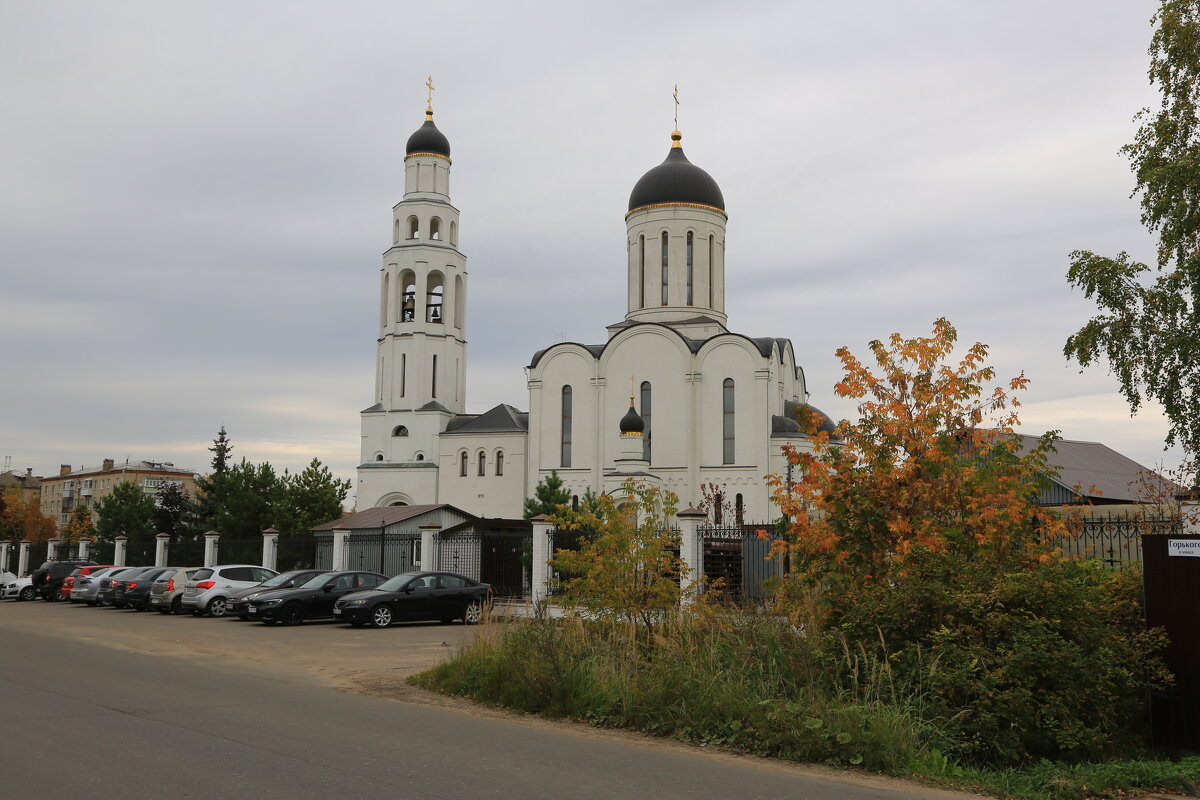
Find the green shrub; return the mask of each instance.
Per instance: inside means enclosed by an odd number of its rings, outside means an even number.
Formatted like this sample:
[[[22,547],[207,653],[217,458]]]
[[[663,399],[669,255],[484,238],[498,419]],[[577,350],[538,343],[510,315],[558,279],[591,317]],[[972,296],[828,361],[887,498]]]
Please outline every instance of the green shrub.
[[[858,586],[832,599],[832,622],[839,634],[857,646],[884,650],[889,661],[920,685],[930,705],[925,714],[941,719],[955,742],[958,754],[977,763],[1016,764],[1039,758],[1072,760],[1126,754],[1143,748],[1143,702],[1146,690],[1170,679],[1157,655],[1165,642],[1160,632],[1146,632],[1140,613],[1141,583],[1129,575],[1107,571],[1091,561],[1028,558],[1004,560],[923,552],[908,555],[904,571],[887,584]],[[843,647],[835,637],[827,646],[829,658],[842,658]]]

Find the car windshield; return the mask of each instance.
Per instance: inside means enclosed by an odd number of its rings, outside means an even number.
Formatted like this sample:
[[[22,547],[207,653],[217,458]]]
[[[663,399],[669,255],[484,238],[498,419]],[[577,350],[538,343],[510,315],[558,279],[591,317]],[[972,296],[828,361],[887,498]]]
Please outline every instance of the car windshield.
[[[192,580],[197,581],[205,580],[213,575],[213,569],[203,568],[196,571],[191,577]]]
[[[277,587],[291,582],[304,573],[286,572],[274,576],[261,584],[261,588]]]
[[[320,588],[325,584],[334,573],[322,573],[313,577],[301,586],[300,588]]]
[[[382,591],[397,591],[404,587],[407,583],[413,579],[418,573],[404,573],[395,576],[380,584],[377,588]]]

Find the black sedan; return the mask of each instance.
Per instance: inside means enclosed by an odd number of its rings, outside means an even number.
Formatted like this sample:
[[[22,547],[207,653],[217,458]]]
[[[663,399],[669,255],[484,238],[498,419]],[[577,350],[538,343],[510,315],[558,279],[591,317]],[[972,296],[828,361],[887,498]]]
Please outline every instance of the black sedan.
[[[344,571],[320,573],[296,588],[267,590],[257,595],[249,603],[247,610],[249,619],[257,619],[269,624],[280,622],[285,625],[298,625],[306,620],[332,617],[335,602],[347,594],[377,587],[387,580],[385,576],[372,572]]]
[[[166,567],[146,569],[135,575],[127,577],[118,577],[114,584],[113,605],[118,608],[129,608],[139,611],[145,611],[149,609],[149,599],[151,587],[155,579],[167,571]]]
[[[335,618],[348,622],[356,628],[368,624],[374,627],[385,628],[397,621],[422,620],[439,620],[446,623],[461,618],[467,625],[480,623],[491,602],[493,591],[491,586],[454,573],[438,572],[414,572],[401,574],[389,579],[374,590],[356,592],[339,599],[332,610]]]
[[[326,574],[326,570],[295,570],[281,573],[259,584],[240,591],[232,595],[229,600],[229,614],[245,621],[251,617],[248,611],[250,601],[263,592],[274,589],[287,589],[299,587],[317,575]]]

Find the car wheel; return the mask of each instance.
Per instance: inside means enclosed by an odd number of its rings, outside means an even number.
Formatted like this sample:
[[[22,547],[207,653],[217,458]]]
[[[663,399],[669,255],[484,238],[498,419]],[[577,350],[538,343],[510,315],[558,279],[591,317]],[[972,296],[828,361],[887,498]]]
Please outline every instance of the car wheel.
[[[280,613],[280,620],[284,626],[294,626],[303,623],[304,619],[304,615],[302,607],[298,604],[293,603],[284,607]]]
[[[157,608],[158,612],[163,615],[168,615],[172,613],[170,606],[159,605]]]
[[[372,609],[370,617],[370,623],[373,628],[385,628],[390,627],[393,621],[393,611],[389,606],[381,604]]]
[[[32,601],[35,597],[35,589],[31,586],[25,586],[20,591],[17,597],[18,601]]]
[[[215,597],[208,603],[207,610],[208,614],[215,618],[224,617],[228,609],[228,604],[226,599],[221,597]]]
[[[463,616],[465,624],[470,625],[478,624],[482,621],[484,614],[484,606],[482,602],[478,600],[473,600],[466,608]]]
[[[181,597],[177,596],[173,600],[167,613],[176,614],[182,614],[183,611],[182,606]]]

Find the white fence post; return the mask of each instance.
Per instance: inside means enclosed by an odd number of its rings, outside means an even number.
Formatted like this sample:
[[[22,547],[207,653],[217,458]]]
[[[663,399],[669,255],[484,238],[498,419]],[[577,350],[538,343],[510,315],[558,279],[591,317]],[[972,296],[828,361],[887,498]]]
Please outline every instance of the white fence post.
[[[163,567],[167,566],[169,557],[168,548],[170,535],[166,533],[160,533],[156,535],[155,567]]]
[[[703,549],[699,529],[701,523],[707,516],[704,511],[694,508],[689,508],[677,514],[680,526],[680,558],[686,568],[680,575],[681,604],[685,605],[693,601],[702,590],[703,566]]]
[[[77,554],[77,558],[80,560],[88,560],[89,556],[89,551],[91,540],[85,537],[80,539],[78,543]]]
[[[6,541],[0,543],[0,571],[7,571],[9,563],[9,553],[12,546]]]
[[[60,539],[56,538],[53,538],[47,541],[47,560],[53,561],[58,559],[58,549],[60,544],[62,543]]]
[[[263,541],[262,550],[262,566],[268,569],[277,570],[277,555],[279,532],[273,528],[268,528],[262,532]]]
[[[547,515],[543,514],[532,519],[531,598],[535,608],[544,603],[549,593],[550,572],[548,563],[552,555],[550,541],[552,526]]]
[[[340,571],[346,569],[346,555],[347,541],[350,531],[345,529],[336,529],[332,531],[332,554],[331,571]]]
[[[17,573],[19,577],[25,576],[28,572],[29,552],[31,541],[27,539],[19,541],[18,569]]]
[[[114,554],[113,563],[117,566],[126,566],[126,554],[127,536],[120,535],[114,538]]]
[[[421,569],[427,571],[433,571],[438,569],[438,535],[443,527],[437,522],[429,522],[419,525],[421,540]]]
[[[214,530],[210,530],[204,534],[205,540],[204,560],[203,567],[209,567],[215,566],[218,562],[219,544],[220,533]]]

